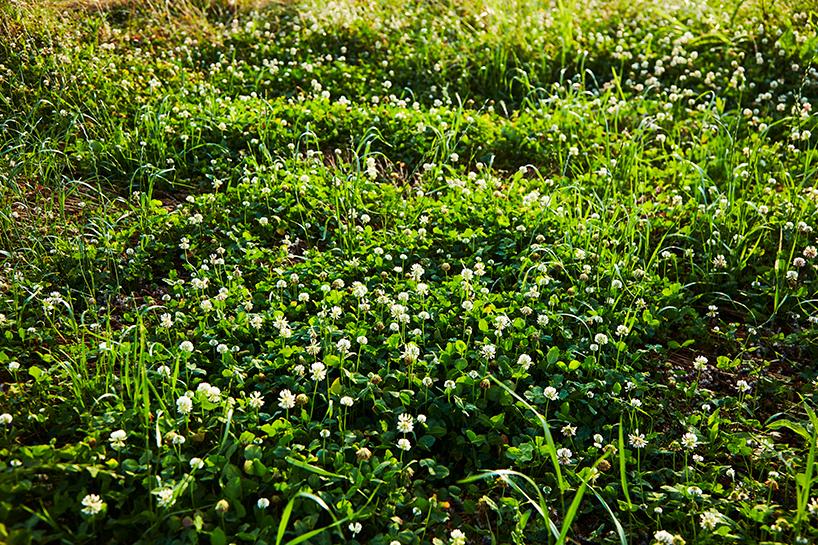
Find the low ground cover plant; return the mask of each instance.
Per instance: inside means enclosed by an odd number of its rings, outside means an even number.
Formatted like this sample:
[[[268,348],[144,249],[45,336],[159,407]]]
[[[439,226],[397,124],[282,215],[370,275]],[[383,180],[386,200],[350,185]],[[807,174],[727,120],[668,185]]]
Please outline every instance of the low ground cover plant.
[[[816,101],[818,90],[816,11],[808,4],[686,2],[356,1],[266,3],[185,0],[177,3],[0,3],[0,537],[2,543],[513,544],[542,543],[812,543],[818,536],[816,477],[818,316]]]

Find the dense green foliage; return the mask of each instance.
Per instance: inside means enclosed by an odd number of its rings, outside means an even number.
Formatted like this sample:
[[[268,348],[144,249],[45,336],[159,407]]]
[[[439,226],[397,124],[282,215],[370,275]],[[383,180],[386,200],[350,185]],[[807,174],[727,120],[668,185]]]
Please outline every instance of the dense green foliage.
[[[815,390],[818,373],[818,198],[816,16],[807,5],[769,7],[762,1],[717,5],[708,1],[610,2],[338,0],[249,6],[191,1],[166,3],[0,3],[0,535],[2,543],[370,543],[384,545],[527,543],[809,543],[818,538]]]

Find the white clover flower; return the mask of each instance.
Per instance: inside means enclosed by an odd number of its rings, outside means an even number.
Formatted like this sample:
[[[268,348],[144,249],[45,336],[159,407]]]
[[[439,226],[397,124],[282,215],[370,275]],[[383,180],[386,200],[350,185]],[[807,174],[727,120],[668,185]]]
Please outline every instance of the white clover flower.
[[[192,353],[194,349],[192,342],[188,341],[184,341],[179,345],[179,349],[184,352],[188,353]]]
[[[606,345],[609,341],[608,336],[602,333],[597,333],[594,338],[595,343],[601,346],[602,346]]]
[[[353,537],[355,536],[362,531],[363,527],[361,523],[359,522],[349,523],[348,528],[353,535]]]
[[[667,531],[663,530],[655,531],[654,538],[657,543],[661,545],[674,545],[675,541],[674,535]]]
[[[402,354],[402,358],[408,363],[414,363],[418,358],[420,354],[420,349],[415,343],[411,342],[405,345],[404,350]]]
[[[189,414],[193,408],[193,403],[191,399],[186,395],[184,395],[179,397],[176,401],[177,410],[180,414],[185,415]]]
[[[639,433],[639,429],[638,428],[634,430],[634,433],[628,435],[630,445],[635,448],[640,449],[646,447],[648,443],[644,435]]]
[[[557,456],[558,460],[561,465],[565,465],[570,464],[572,460],[573,454],[571,450],[567,448],[561,448],[557,450]]]
[[[348,354],[351,347],[351,343],[347,338],[342,338],[335,344],[340,354],[344,355]]]
[[[720,523],[722,519],[722,515],[716,511],[713,510],[704,512],[700,516],[700,526],[704,529],[709,530],[713,530]]]
[[[405,438],[402,438],[397,441],[397,447],[402,450],[405,451],[409,451],[411,448],[411,444],[409,440]]]
[[[451,380],[446,380],[444,383],[444,389],[448,391],[454,390],[456,386],[456,385],[455,381]]]
[[[260,329],[263,325],[263,321],[264,321],[262,316],[258,314],[254,314],[250,319],[249,322],[251,326],[255,329]]]
[[[555,387],[549,386],[543,390],[544,397],[545,396],[548,400],[552,401],[556,401],[558,398],[558,392]]]
[[[518,358],[517,363],[525,372],[531,367],[532,361],[531,357],[526,354],[521,354]]]
[[[174,497],[174,492],[172,488],[168,487],[164,487],[153,491],[152,493],[157,496],[157,503],[158,507],[163,508],[168,508],[174,505],[176,501]]]
[[[481,347],[481,352],[484,358],[490,361],[494,359],[496,355],[496,347],[491,344],[486,344]]]
[[[111,445],[115,450],[119,450],[125,447],[125,441],[127,438],[127,432],[121,429],[115,431],[110,434],[109,441]]]
[[[210,386],[205,392],[207,399],[212,403],[218,403],[221,399],[221,393],[220,388],[214,386]]]
[[[288,389],[283,389],[279,394],[279,401],[278,406],[282,409],[288,410],[293,408],[296,403],[296,396]]]
[[[362,298],[366,295],[368,291],[367,286],[362,283],[357,281],[352,283],[352,291],[353,295],[357,298]]]
[[[412,416],[406,413],[399,414],[397,428],[400,432],[405,433],[411,433],[414,428],[413,420],[414,421]]]
[[[4,414],[0,414],[0,425],[9,425],[12,423],[13,419],[12,415],[8,413],[2,413]]]
[[[200,469],[204,467],[204,462],[201,458],[195,457],[190,459],[189,464],[191,468],[192,469],[196,470]]]
[[[389,309],[392,317],[398,319],[403,315],[407,314],[407,307],[401,304],[396,303],[390,305]]]
[[[259,410],[263,406],[265,402],[262,397],[261,393],[255,390],[248,399],[248,405],[255,410]]]
[[[691,450],[695,449],[698,444],[698,437],[692,432],[688,432],[683,435],[681,441],[682,446],[687,449]]]
[[[84,508],[80,511],[87,516],[94,516],[98,514],[106,507],[106,503],[102,500],[100,496],[96,494],[88,494],[82,499],[81,503]]]
[[[458,529],[453,529],[450,534],[450,545],[466,545],[466,535],[462,531]]]
[[[349,396],[344,396],[340,399],[340,403],[342,406],[351,407],[353,406],[354,402],[353,398]]]
[[[270,504],[270,500],[267,498],[262,497],[258,499],[256,504],[258,508],[263,510],[268,508]]]
[[[311,365],[311,369],[312,379],[317,382],[326,379],[326,366],[321,362],[316,362]]]
[[[509,317],[505,315],[498,315],[495,319],[495,326],[498,330],[502,331],[503,330],[510,325],[511,321]]]
[[[356,458],[360,461],[367,461],[372,457],[372,453],[369,448],[364,447],[360,447],[356,452]]]

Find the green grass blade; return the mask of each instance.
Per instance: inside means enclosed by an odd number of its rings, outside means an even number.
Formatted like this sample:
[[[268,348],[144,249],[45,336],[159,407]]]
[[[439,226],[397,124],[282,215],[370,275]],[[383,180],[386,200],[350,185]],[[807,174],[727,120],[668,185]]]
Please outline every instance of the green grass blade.
[[[564,545],[568,533],[577,514],[578,510],[587,488],[587,483],[583,481],[576,493],[564,517],[561,531],[557,541],[557,545]]]
[[[818,417],[812,409],[805,402],[804,406],[813,428],[811,439],[809,443],[809,449],[807,457],[806,465],[801,483],[796,482],[798,488],[797,503],[796,524],[800,524],[806,514],[812,486],[815,461],[816,442],[818,439]]]
[[[568,485],[562,474],[556,452],[557,451],[547,420],[531,405],[523,398],[494,376],[490,375],[491,380],[497,384],[516,399],[528,409],[536,416],[542,427],[549,451],[549,455],[557,480],[560,491],[562,494],[567,490]]]
[[[535,481],[523,473],[512,470],[489,470],[476,475],[473,475],[459,481],[458,484],[465,484],[493,477],[499,477],[516,491],[524,497],[546,523],[555,538],[559,538],[560,532],[556,525],[552,521],[548,513],[548,507],[539,487]],[[537,502],[532,498],[511,478],[512,476],[521,478],[527,482],[537,493]]]
[[[281,545],[283,540],[286,529],[290,519],[295,501],[299,496],[297,495],[288,502],[283,511],[281,517],[278,528],[276,539],[276,545]]]
[[[339,520],[323,499],[316,495],[311,493],[302,491],[295,495],[286,505],[282,513],[277,532],[276,541],[276,545],[281,545],[289,523],[295,503],[298,498],[305,498],[314,502],[326,512],[330,515],[334,522],[327,526],[313,530],[286,542],[286,545],[296,545],[320,534],[327,530],[338,526],[349,519],[347,516]]]
[[[292,465],[321,476],[346,480],[351,480],[350,477],[330,472],[322,468],[290,457],[286,457],[285,460]]]
[[[592,492],[609,515],[615,527],[619,540],[620,545],[628,545],[627,538],[623,527],[618,519],[610,507],[601,496],[593,487],[589,487]]]
[[[328,530],[338,526],[349,520],[347,516],[342,519],[338,520],[331,524],[311,531],[301,535],[291,540],[287,541],[285,545],[296,545],[312,538],[323,533]]]
[[[618,451],[620,476],[620,480],[624,496],[625,496],[629,511],[633,511],[633,505],[629,493],[628,488],[626,468],[624,435],[622,419],[620,416],[618,435]]]

